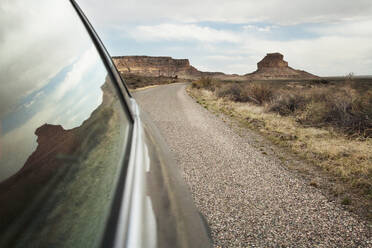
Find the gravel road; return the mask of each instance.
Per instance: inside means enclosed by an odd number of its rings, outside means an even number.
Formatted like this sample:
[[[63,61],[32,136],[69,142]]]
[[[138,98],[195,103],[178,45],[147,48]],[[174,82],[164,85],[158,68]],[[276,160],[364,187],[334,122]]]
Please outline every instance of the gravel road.
[[[295,173],[286,169],[274,155],[265,155],[255,146],[250,138],[249,131],[242,137],[221,118],[209,112],[194,101],[185,91],[186,84],[171,84],[136,92],[135,97],[144,110],[150,115],[164,136],[191,191],[197,207],[206,217],[211,228],[215,247],[372,247],[371,227],[333,202],[328,200],[317,188],[311,186]]]

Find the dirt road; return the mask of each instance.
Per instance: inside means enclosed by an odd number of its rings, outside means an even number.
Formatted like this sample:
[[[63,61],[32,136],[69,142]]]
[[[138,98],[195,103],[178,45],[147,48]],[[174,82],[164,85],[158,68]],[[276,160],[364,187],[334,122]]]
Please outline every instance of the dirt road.
[[[326,198],[318,189],[311,186],[295,173],[285,168],[275,156],[262,153],[252,141],[249,131],[242,137],[220,118],[203,108],[185,93],[186,84],[173,84],[148,89],[136,92],[135,97],[144,110],[150,115],[164,136],[191,191],[196,205],[206,217],[211,228],[214,241],[216,247],[372,247],[371,228],[367,224]]]

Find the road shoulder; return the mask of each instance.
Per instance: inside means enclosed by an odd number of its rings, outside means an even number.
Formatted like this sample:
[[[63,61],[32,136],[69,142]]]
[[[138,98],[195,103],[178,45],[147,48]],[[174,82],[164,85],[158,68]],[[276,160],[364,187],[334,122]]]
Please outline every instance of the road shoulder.
[[[186,90],[189,96],[190,96],[203,107],[220,118],[231,126],[234,131],[241,137],[245,137],[249,136],[253,146],[259,149],[264,156],[269,156],[273,159],[279,160],[281,165],[285,168],[295,173],[301,178],[310,186],[319,189],[331,202],[335,202],[342,208],[354,214],[359,218],[366,221],[372,225],[371,205],[372,207],[371,199],[369,199],[354,190],[341,178],[336,177],[317,165],[316,161],[307,158],[302,154],[293,151],[286,141],[290,141],[291,137],[282,136],[276,132],[271,130],[267,130],[264,124],[260,118],[254,119],[241,114],[228,104],[220,103],[224,101],[211,95],[208,91],[202,90],[197,90],[187,86]]]

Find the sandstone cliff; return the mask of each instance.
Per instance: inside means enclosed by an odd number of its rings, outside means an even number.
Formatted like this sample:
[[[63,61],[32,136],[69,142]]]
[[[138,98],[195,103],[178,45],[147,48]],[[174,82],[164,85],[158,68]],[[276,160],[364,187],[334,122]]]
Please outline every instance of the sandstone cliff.
[[[113,60],[120,73],[129,74],[133,74],[145,76],[158,77],[162,76],[169,77],[190,78],[199,77],[203,74],[192,66],[190,64],[188,59],[174,59],[170,57],[161,57],[139,56],[121,56],[117,57],[113,57]]]
[[[283,60],[283,55],[279,53],[268,53],[257,65],[258,68],[255,72],[243,75],[229,74],[225,74],[221,72],[202,72],[191,66],[188,59],[174,59],[170,57],[133,56],[123,56],[113,57],[113,60],[120,73],[126,75],[130,74],[151,77],[175,77],[183,79],[196,79],[203,76],[223,80],[235,80],[239,81],[253,79],[303,79],[318,78],[316,76],[301,70],[296,70],[288,66],[288,62]]]

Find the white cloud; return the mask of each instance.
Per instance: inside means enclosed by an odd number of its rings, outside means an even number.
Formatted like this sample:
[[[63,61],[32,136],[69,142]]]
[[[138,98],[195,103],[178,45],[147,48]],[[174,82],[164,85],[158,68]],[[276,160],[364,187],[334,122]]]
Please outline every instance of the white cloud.
[[[253,25],[249,24],[251,25],[244,25],[243,28],[244,30],[249,31],[254,31],[265,32],[269,32],[278,27],[274,25],[269,25],[261,27],[259,26]]]
[[[212,71],[222,71],[228,73],[235,73],[244,74],[256,70],[256,63],[262,59],[266,53],[273,52],[280,52],[285,56],[284,59],[289,62],[290,66],[297,69],[302,69],[321,76],[344,75],[351,72],[361,75],[372,74],[372,62],[370,58],[372,57],[372,38],[354,37],[345,37],[331,36],[329,37],[321,37],[309,40],[275,41],[256,38],[250,38],[239,44],[239,47],[235,50],[227,49],[226,51],[220,49],[218,55],[210,56],[203,60],[198,62],[198,64],[204,64],[204,69]]]
[[[305,70],[322,76],[335,75],[342,75],[352,72],[359,74],[372,74],[370,59],[372,55],[372,35],[366,35],[370,21],[343,21],[341,25],[318,26],[312,30],[314,37],[306,39],[299,39],[277,40],[269,36],[256,36],[254,32],[266,32],[271,29],[280,29],[280,27],[262,27],[266,30],[260,30],[260,26],[250,25],[244,26],[241,30],[213,29],[202,25],[168,24],[142,26],[135,28],[131,35],[138,40],[147,41],[193,41],[201,45],[186,48],[191,52],[189,58],[193,58],[197,66],[205,70],[244,74],[251,72],[256,69],[256,64],[268,52],[281,52],[292,67]],[[230,42],[231,45],[220,45],[219,42]],[[344,27],[342,32],[340,26]],[[247,65],[245,69],[242,65]]]
[[[372,19],[368,19],[366,20],[346,21],[342,21],[335,23],[326,24],[321,26],[322,27],[310,28],[309,31],[324,36],[334,35],[346,37],[372,37]]]
[[[291,66],[321,75],[342,75],[351,71],[357,74],[372,74],[371,66],[372,22],[372,0],[357,0],[353,1],[345,0],[332,1],[316,0],[299,0],[290,2],[283,0],[234,0],[230,1],[220,0],[191,1],[177,0],[129,0],[124,3],[120,0],[111,0],[109,3],[97,0],[80,0],[79,2],[98,30],[103,33],[115,27],[119,38],[130,40],[129,46],[135,44],[139,54],[150,51],[151,54],[190,58],[191,63],[204,70],[243,74],[254,70],[258,61],[268,52],[282,52]],[[124,42],[121,48],[115,47],[115,55],[127,54]],[[106,44],[115,33],[111,32],[110,36],[106,36]],[[239,24],[242,28],[238,29],[232,23]],[[135,54],[134,49],[130,47],[131,54]],[[245,58],[236,59],[238,55]],[[181,41],[194,41],[191,43]]]
[[[278,24],[294,24],[308,22],[326,22],[343,19],[353,19],[357,17],[372,17],[372,4],[370,0],[331,0],[327,1],[321,0],[298,0],[294,1],[278,0],[233,0],[229,1],[223,0],[207,0],[201,1],[191,0],[187,1],[181,0],[113,0],[109,1],[93,0],[78,0],[83,9],[94,22],[96,24],[122,25],[126,23],[157,23],[166,21],[181,22],[185,23],[207,21],[212,21],[234,23],[245,23],[255,21],[260,21]]]
[[[211,56],[206,56],[207,59],[215,60],[228,61],[235,61],[239,59],[245,59],[245,57],[241,56],[237,56],[221,55],[209,55]]]
[[[204,26],[200,26],[193,24],[159,24],[161,25],[147,26],[138,26],[130,33],[134,39],[145,40],[153,40],[157,41],[164,40],[173,40],[211,42],[213,43],[218,42],[227,42],[236,43],[241,41],[241,37],[235,33],[225,30],[219,30]]]

